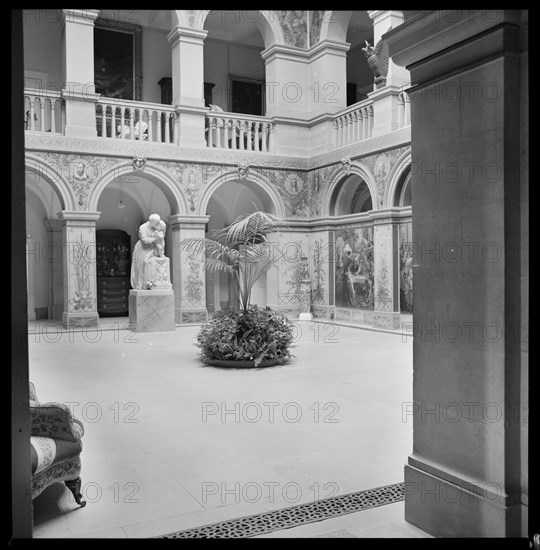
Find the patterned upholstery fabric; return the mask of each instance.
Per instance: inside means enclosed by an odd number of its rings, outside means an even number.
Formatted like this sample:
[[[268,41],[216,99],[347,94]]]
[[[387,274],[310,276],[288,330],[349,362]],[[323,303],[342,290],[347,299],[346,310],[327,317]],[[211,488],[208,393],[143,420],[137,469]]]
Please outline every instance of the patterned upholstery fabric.
[[[60,482],[68,480],[73,480],[79,477],[81,470],[81,462],[79,457],[59,464],[54,464],[46,470],[43,471],[37,474],[32,477],[32,499],[36,498],[40,494],[50,485],[56,482]]]
[[[79,441],[84,434],[84,429],[82,423],[78,420],[73,418],[71,411],[65,404],[53,402],[43,403],[39,403],[35,401],[30,401],[30,418],[32,435],[39,436],[43,436],[70,441]]]
[[[54,463],[62,462],[78,457],[82,451],[82,441],[73,442],[69,442],[62,440],[45,437],[39,437],[31,436],[31,442],[32,464],[32,475],[39,473],[48,468]]]
[[[39,403],[34,385],[30,382],[30,406],[32,477],[32,498],[36,498],[46,487],[57,481],[76,480],[79,476],[81,469],[80,455],[82,451],[82,443],[81,439],[84,434],[83,424],[77,419],[73,417],[70,410],[65,404],[55,402]]]

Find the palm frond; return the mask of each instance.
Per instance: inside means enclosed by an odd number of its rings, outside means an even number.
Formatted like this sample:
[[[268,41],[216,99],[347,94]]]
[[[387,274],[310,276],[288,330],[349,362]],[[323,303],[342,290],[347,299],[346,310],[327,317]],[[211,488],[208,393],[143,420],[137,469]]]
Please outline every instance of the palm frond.
[[[222,260],[210,257],[205,258],[205,267],[208,271],[213,272],[219,272],[217,271],[223,272],[232,273],[233,269],[233,265]]]
[[[182,240],[179,247],[190,254],[215,258],[223,260],[230,259],[230,264],[237,260],[238,256],[238,251],[211,239],[199,238],[190,238]]]
[[[226,239],[228,244],[251,244],[264,237],[266,233],[276,231],[287,226],[286,222],[284,222],[271,214],[259,211],[256,211],[250,214],[238,217],[226,230]]]

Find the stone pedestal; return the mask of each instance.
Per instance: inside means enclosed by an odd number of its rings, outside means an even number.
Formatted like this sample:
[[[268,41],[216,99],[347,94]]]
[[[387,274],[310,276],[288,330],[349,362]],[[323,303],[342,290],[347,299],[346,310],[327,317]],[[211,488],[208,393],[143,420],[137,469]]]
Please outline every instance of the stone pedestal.
[[[176,329],[174,316],[174,290],[130,290],[129,299],[129,322],[130,326],[134,332],[150,332],[173,331]]]
[[[170,261],[168,257],[164,256],[160,257],[154,256],[144,261],[143,268],[144,280],[152,283],[152,287],[150,290],[154,291],[161,290],[172,290],[172,285],[170,281]]]

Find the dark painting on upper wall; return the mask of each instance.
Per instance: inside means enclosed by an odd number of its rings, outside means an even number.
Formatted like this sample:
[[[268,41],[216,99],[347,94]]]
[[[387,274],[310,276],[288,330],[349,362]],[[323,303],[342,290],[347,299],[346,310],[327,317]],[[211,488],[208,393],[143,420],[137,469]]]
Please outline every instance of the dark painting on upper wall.
[[[105,97],[132,100],[141,100],[141,83],[142,79],[141,68],[141,49],[140,38],[141,28],[137,25],[121,23],[105,20],[96,20],[94,32],[94,71],[95,91]]]

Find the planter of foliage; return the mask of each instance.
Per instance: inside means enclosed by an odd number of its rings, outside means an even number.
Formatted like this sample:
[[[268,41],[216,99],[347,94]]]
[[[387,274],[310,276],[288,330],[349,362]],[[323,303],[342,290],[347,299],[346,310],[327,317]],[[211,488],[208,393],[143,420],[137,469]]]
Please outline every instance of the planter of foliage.
[[[201,328],[196,345],[200,348],[203,362],[217,366],[258,367],[282,364],[291,357],[290,348],[294,337],[293,324],[283,315],[268,307],[262,308],[250,304],[251,291],[256,281],[281,258],[273,245],[266,240],[266,233],[275,231],[287,225],[269,214],[258,211],[239,218],[228,227],[216,234],[215,239],[201,239],[193,238],[182,241],[181,247],[194,257],[205,258],[205,269],[213,271],[225,271],[231,279],[239,299],[239,309],[230,308],[216,313],[212,319]]]
[[[261,367],[272,366],[285,363],[291,356],[290,349],[293,339],[293,323],[282,314],[274,311],[270,308],[260,308],[251,305],[247,311],[228,309],[216,313],[212,319],[202,327],[197,337],[196,345],[200,348],[203,361],[207,364],[215,366],[250,367]]]

